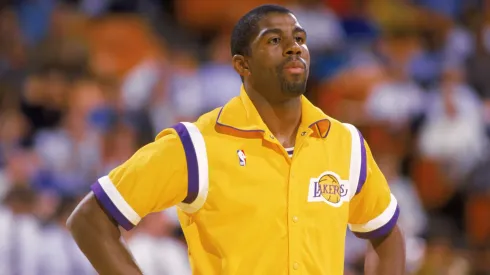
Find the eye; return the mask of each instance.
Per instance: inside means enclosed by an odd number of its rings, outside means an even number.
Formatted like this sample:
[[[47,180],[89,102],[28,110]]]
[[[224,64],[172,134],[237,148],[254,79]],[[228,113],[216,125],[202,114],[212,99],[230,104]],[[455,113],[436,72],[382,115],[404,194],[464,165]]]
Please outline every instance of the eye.
[[[304,38],[299,36],[297,36],[296,38],[295,36],[295,41],[298,43],[304,43]]]
[[[269,39],[268,43],[271,44],[276,45],[280,43],[281,39],[278,37],[274,37],[270,39]]]

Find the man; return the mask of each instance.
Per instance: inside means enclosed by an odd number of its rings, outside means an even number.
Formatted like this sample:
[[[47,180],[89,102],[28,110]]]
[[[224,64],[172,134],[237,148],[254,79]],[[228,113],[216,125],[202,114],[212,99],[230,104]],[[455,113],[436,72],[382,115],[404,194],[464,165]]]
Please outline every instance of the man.
[[[327,116],[302,96],[305,91],[310,59],[306,43],[306,34],[290,11],[280,6],[266,5],[250,11],[236,25],[232,35],[231,47],[234,67],[243,80],[241,94],[222,107],[202,116],[194,123],[181,123],[160,133],[154,142],[143,147],[125,163],[97,181],[92,187],[93,192],[86,197],[72,215],[68,223],[75,240],[100,274],[142,274],[121,241],[117,224],[129,230],[148,214],[177,205],[181,224],[188,243],[191,266],[194,274],[319,274],[343,275],[344,243],[347,226],[360,237],[370,239],[378,257],[377,274],[403,274],[405,262],[402,235],[395,224],[399,213],[396,201],[361,135],[353,126],[341,123]]]

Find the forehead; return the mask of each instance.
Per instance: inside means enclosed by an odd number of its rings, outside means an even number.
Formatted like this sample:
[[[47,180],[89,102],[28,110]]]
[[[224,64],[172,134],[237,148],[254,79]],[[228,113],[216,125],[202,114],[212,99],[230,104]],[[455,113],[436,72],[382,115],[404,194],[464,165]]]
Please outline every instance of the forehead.
[[[291,29],[297,27],[301,27],[297,19],[293,14],[289,13],[283,14],[285,13],[269,13],[260,20],[258,24],[258,33],[259,33],[266,29],[279,29],[284,30]]]

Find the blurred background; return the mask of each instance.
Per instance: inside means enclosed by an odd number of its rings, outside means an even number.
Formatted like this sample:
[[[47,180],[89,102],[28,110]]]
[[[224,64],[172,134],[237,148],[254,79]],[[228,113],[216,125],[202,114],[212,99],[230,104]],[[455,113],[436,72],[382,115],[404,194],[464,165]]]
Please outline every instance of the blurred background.
[[[292,9],[308,32],[312,61],[307,96],[330,116],[360,127],[402,208],[400,223],[406,236],[407,252],[407,274],[434,275],[490,274],[490,151],[488,146],[490,134],[490,0],[294,0],[269,1],[259,0],[70,0],[1,0],[0,5],[0,219],[0,275],[40,275],[95,274],[64,228],[65,220],[93,181],[124,161],[143,144],[150,142],[159,131],[179,121],[192,121],[201,114],[220,106],[239,93],[240,79],[230,65],[229,35],[238,18],[257,5],[268,3],[282,4]],[[183,275],[190,273],[185,243],[173,209],[147,216],[135,230],[123,233],[128,246],[146,274]],[[367,244],[348,233],[346,248],[346,274],[361,274]]]

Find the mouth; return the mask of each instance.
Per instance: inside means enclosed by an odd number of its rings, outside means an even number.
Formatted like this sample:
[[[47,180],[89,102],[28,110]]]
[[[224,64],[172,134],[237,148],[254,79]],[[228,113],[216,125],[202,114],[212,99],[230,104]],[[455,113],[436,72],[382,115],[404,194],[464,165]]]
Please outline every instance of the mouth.
[[[300,74],[304,73],[305,69],[305,67],[304,63],[298,60],[293,60],[295,61],[290,61],[285,64],[283,68],[284,68],[284,70],[292,74]]]

